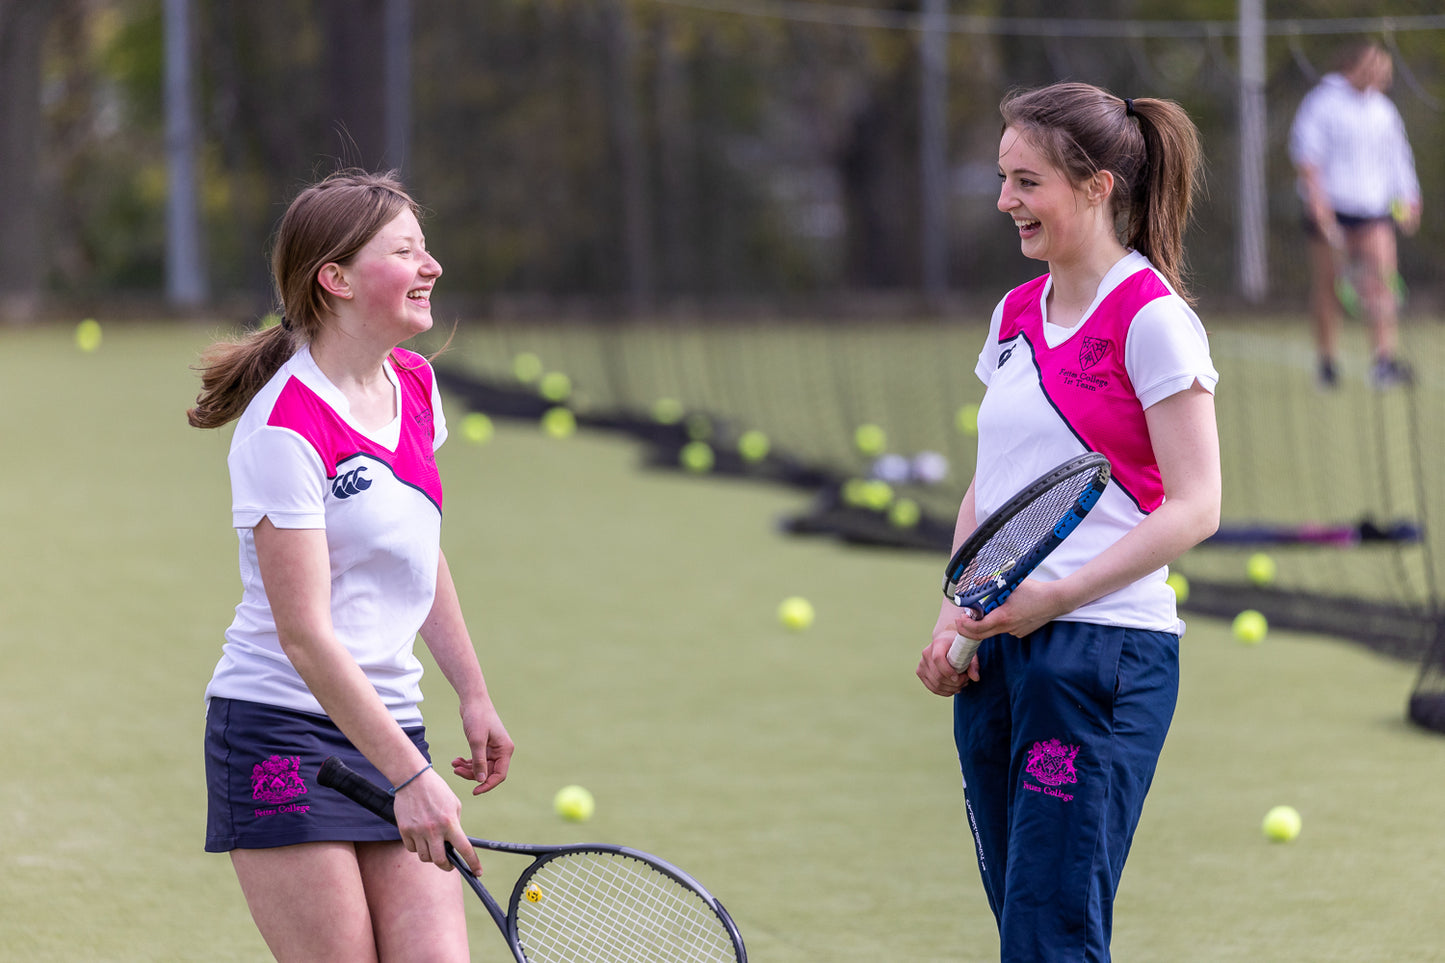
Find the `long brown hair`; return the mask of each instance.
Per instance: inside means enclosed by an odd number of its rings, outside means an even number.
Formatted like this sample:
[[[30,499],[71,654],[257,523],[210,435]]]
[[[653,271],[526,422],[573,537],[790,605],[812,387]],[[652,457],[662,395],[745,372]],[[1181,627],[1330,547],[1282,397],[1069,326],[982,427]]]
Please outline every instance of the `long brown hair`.
[[[282,313],[282,323],[235,340],[218,341],[203,353],[200,362],[202,388],[195,406],[186,411],[189,424],[199,428],[219,428],[239,416],[253,397],[300,347],[310,342],[322,330],[332,312],[329,296],[317,280],[319,269],[327,263],[348,264],[379,231],[406,208],[420,216],[419,207],[406,192],[394,172],[377,174],[350,169],[339,171],[304,189],[291,203],[280,222],[271,259],[273,278]]]
[[[1000,105],[1004,129],[1017,129],[1076,185],[1081,185],[1101,171],[1110,171],[1116,180],[1110,203],[1124,244],[1147,256],[1180,296],[1192,302],[1184,281],[1186,275],[1183,240],[1196,190],[1202,185],[1202,153],[1198,131],[1186,112],[1176,102],[1152,98],[1125,100],[1090,84],[1070,82],[1010,93]]]

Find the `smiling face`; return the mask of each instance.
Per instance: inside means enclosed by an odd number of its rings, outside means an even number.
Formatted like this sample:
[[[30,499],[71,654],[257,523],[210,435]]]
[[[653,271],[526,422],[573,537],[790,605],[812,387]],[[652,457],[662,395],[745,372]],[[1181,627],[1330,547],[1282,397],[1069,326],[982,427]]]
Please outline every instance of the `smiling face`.
[[[430,329],[432,325],[430,293],[442,270],[440,264],[426,249],[424,236],[415,214],[409,209],[405,209],[380,229],[362,248],[343,270],[351,284],[352,302],[369,326],[395,332],[398,342]]]
[[[1026,135],[1011,127],[1004,130],[1000,141],[998,163],[1001,182],[998,209],[1012,218],[1018,230],[1022,253],[1031,258],[1053,262],[1076,259],[1097,242],[1100,219],[1099,205],[1091,201],[1087,193],[1073,184],[1065,173],[1053,165]]]

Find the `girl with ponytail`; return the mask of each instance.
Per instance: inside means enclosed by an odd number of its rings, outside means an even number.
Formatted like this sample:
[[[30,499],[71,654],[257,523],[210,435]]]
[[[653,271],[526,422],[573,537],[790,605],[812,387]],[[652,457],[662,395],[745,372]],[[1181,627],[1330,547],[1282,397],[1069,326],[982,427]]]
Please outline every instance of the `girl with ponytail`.
[[[944,601],[916,672],[927,689],[954,701],[954,730],[980,872],[998,927],[1004,961],[1107,961],[1114,895],[1174,709],[1178,687],[1179,620],[1166,566],[1217,528],[1221,482],[1212,392],[1218,377],[1187,290],[1183,238],[1201,169],[1198,132],[1181,107],[1164,99],[1124,99],[1085,83],[1064,83],[1011,94],[1002,103],[999,210],[1011,219],[1024,255],[1047,263],[1048,272],[1008,293],[997,307],[974,371],[987,388],[979,413],[977,470],[960,506],[953,548],[1025,484],[1068,459],[1091,450],[1107,455],[1114,469],[1108,487],[1081,526],[1000,606],[976,622]],[[966,672],[956,672],[946,658],[955,633],[983,641]]]
[[[253,918],[278,960],[411,958],[469,960],[461,885],[446,856],[450,845],[478,872],[480,864],[459,823],[461,801],[432,764],[419,706],[421,665],[413,650],[418,633],[459,698],[464,748],[451,762],[452,773],[484,793],[505,779],[513,746],[489,695],[440,544],[442,490],[434,453],[448,435],[433,372],[425,359],[399,344],[432,328],[431,297],[442,268],[426,247],[416,205],[393,176],[343,170],[301,191],[280,221],[272,263],[284,319],[281,325],[216,345],[202,358],[202,390],[187,419],[202,429],[236,422],[229,453],[233,525],[239,538],[242,593],[206,694],[207,851],[229,853]],[[317,770],[330,754],[394,791],[395,827],[315,782]]]

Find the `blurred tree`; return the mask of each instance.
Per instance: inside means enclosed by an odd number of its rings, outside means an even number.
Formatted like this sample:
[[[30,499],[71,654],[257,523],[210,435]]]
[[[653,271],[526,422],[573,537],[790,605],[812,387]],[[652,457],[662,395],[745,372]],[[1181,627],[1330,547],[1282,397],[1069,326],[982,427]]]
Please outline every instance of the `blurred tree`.
[[[6,214],[0,236],[0,320],[24,321],[34,318],[39,305],[44,267],[41,237],[44,229],[41,216],[42,193],[39,189],[41,106],[41,61],[47,27],[56,10],[56,3],[31,0],[0,0],[0,179],[6,192]]]

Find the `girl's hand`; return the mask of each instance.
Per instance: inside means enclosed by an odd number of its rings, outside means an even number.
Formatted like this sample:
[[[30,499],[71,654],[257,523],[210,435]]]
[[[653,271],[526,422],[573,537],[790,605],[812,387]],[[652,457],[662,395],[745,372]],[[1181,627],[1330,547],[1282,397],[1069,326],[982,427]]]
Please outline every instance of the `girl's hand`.
[[[479,783],[471,792],[475,796],[496,787],[506,778],[511,757],[515,747],[490,700],[482,699],[462,708],[463,727],[471,752],[470,757],[459,756],[452,761],[453,773],[458,776]]]

